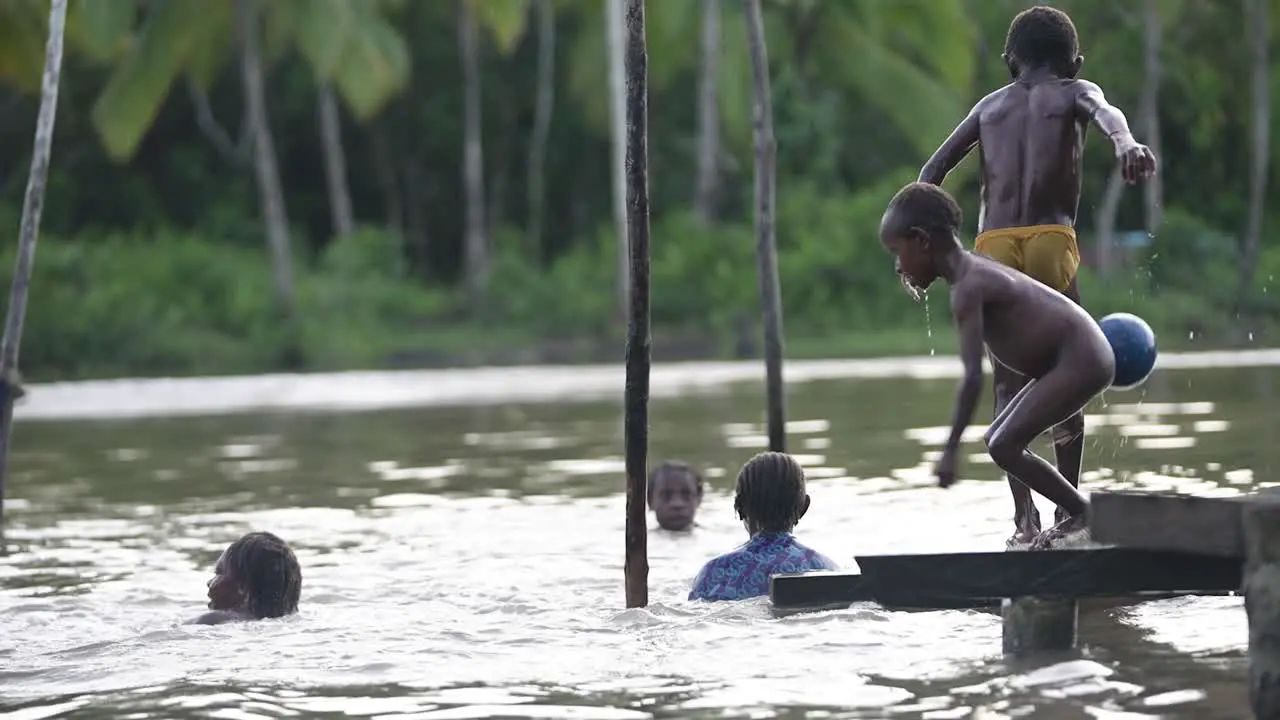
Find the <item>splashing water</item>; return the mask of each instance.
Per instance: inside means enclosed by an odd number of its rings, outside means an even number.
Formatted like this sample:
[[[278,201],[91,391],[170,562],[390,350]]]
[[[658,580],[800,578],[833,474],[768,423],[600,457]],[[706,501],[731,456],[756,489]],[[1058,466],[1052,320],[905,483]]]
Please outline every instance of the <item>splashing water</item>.
[[[905,274],[899,274],[900,281],[904,289],[907,293],[915,302],[919,303],[922,298],[921,290],[912,283]]]
[[[929,355],[933,357],[936,353],[936,349],[932,345],[932,331],[930,311],[928,300],[927,290],[923,293],[926,324],[926,330],[927,336],[930,341],[930,346]]]

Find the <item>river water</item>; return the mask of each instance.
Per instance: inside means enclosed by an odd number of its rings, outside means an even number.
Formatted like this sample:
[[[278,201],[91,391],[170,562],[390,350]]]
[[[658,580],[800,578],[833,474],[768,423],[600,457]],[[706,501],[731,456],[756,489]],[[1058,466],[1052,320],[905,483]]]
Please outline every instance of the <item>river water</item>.
[[[688,582],[706,559],[746,539],[730,508],[733,478],[739,465],[764,446],[761,399],[758,364],[655,367],[650,459],[682,458],[704,468],[711,488],[691,535],[650,532],[650,607],[624,610],[620,370],[590,368],[84,384],[34,387],[16,428],[7,511],[9,557],[0,558],[0,718],[437,718],[852,717],[865,718],[1247,718],[1242,601],[1231,597],[1185,598],[1081,609],[1081,652],[1015,664],[1001,658],[999,617],[982,611],[890,612],[870,605],[776,619],[763,600],[729,604],[688,603]],[[954,394],[954,358],[914,362],[790,365],[789,444],[808,470],[813,506],[797,531],[802,540],[854,569],[853,554],[1001,549],[1011,528],[1008,492],[980,447],[981,425],[973,427],[958,486],[934,489],[928,468],[943,440]],[[1241,492],[1270,477],[1280,461],[1280,423],[1273,410],[1280,370],[1273,365],[1204,369],[1170,355],[1143,390],[1109,394],[1090,408],[1086,487],[1162,489],[1201,494]],[[222,547],[251,528],[275,531],[293,544],[305,571],[301,613],[285,620],[215,627],[183,625],[203,610],[206,580]]]

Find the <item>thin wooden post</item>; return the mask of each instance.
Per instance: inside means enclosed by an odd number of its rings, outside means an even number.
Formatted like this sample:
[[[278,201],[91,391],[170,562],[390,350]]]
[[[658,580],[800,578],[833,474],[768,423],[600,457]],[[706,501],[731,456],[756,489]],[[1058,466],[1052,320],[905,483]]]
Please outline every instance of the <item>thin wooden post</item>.
[[[650,336],[650,239],[647,158],[647,60],[644,0],[626,0],[625,11],[626,41],[625,64],[626,172],[627,236],[630,260],[629,316],[626,349],[626,372],[624,400],[626,489],[625,574],[627,607],[645,607],[648,599],[647,521],[646,517],[648,404],[651,355]]]
[[[1253,715],[1258,720],[1280,718],[1280,504],[1274,500],[1259,498],[1246,503],[1240,511],[1245,553],[1245,566],[1243,586],[1248,624],[1249,692]]]
[[[771,451],[786,452],[785,401],[782,373],[783,338],[782,316],[776,250],[774,209],[775,203],[776,142],[773,129],[772,100],[767,50],[760,0],[742,0],[753,83],[753,127],[755,158],[755,218],[758,277],[762,305],[766,375],[766,404],[769,447]]]
[[[63,52],[63,39],[68,0],[52,0],[49,18],[46,52],[41,89],[41,99],[37,117],[32,157],[19,232],[19,241],[3,336],[0,340],[0,555],[6,552],[3,515],[8,452],[11,434],[14,403],[23,393],[18,367],[20,345],[40,223],[57,109],[58,93]]]
[[[1078,601],[1073,598],[1057,598],[1049,599],[1030,597],[1004,599],[1001,605],[1002,629],[1002,648],[1005,655],[1020,656],[1044,652],[1062,652],[1074,649],[1077,640],[1078,622]]]

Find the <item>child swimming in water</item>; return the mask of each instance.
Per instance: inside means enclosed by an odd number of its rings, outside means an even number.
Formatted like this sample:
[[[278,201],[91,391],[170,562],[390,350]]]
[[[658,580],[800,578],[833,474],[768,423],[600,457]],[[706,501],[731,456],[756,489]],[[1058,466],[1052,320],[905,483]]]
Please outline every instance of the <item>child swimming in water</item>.
[[[648,503],[661,529],[677,532],[687,531],[693,529],[696,513],[704,496],[704,484],[701,475],[691,466],[684,462],[668,460],[662,463],[650,473],[648,485]]]
[[[983,344],[996,362],[1029,379],[992,422],[984,437],[991,458],[999,468],[1064,509],[1066,518],[1033,538],[1031,549],[1046,549],[1069,532],[1085,529],[1086,498],[1055,467],[1029,450],[1030,444],[1045,431],[1082,411],[1086,404],[1113,384],[1116,356],[1097,322],[1079,305],[1055,289],[993,259],[963,249],[959,239],[961,212],[954,199],[937,185],[918,182],[903,187],[891,201],[881,221],[880,240],[895,258],[895,270],[914,296],[942,277],[950,288],[951,307],[959,339],[963,374],[953,414],[951,432],[936,468],[940,486],[949,487],[957,478],[959,441],[972,418],[983,382]]]
[[[221,555],[214,568],[214,576],[208,583],[209,612],[196,619],[195,624],[219,624],[228,622],[281,617],[297,612],[302,578],[299,564],[292,550],[286,542],[270,532],[251,532],[230,544]]]
[[[832,560],[797,541],[791,532],[810,507],[803,468],[792,456],[782,453],[766,452],[755,456],[743,466],[737,478],[734,507],[751,537],[747,543],[730,552],[711,559],[696,576],[689,596],[689,600],[735,600],[768,595],[771,575],[819,570],[839,569]]]

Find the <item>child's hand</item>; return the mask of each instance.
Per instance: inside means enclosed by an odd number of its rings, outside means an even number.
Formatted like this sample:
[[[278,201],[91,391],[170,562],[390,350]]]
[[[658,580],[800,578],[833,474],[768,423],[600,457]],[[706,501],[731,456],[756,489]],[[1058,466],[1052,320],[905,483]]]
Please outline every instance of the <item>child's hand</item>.
[[[948,488],[956,481],[957,461],[955,451],[948,449],[943,452],[942,456],[935,467],[935,473],[939,481],[940,488]]]
[[[1117,158],[1120,164],[1122,176],[1126,183],[1132,184],[1150,177],[1154,174],[1156,166],[1156,159],[1148,147],[1135,141],[1117,146]]]

